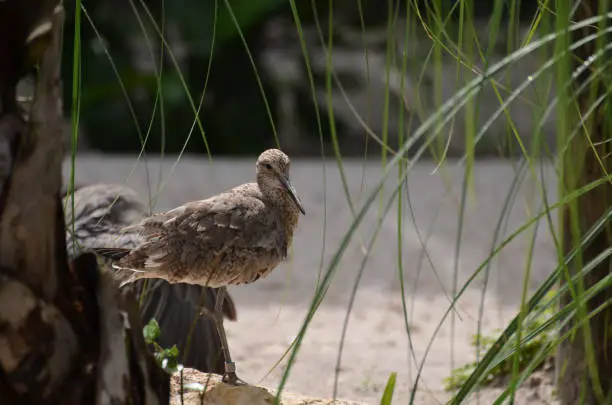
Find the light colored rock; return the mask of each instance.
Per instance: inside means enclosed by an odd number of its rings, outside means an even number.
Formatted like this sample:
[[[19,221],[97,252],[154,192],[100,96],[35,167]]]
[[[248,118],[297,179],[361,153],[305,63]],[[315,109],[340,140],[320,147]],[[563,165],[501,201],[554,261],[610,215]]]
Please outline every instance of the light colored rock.
[[[182,379],[183,392],[181,402],[181,372],[174,373],[171,380],[171,405],[194,405],[198,404],[215,405],[267,405],[274,404],[275,390],[268,388],[250,385],[240,386],[233,386],[223,383],[220,375],[203,373],[193,369],[184,369]],[[286,393],[281,396],[281,405],[363,405],[354,401],[312,398],[296,394]]]

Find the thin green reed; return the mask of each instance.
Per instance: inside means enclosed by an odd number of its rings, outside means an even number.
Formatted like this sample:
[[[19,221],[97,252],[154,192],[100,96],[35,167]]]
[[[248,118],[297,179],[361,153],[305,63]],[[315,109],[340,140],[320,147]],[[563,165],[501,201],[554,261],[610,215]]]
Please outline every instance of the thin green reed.
[[[80,39],[81,25],[81,0],[75,0],[75,19],[73,49],[72,83],[71,112],[71,164],[69,184],[67,188],[67,194],[71,194],[72,222],[72,233],[74,236],[75,230],[75,210],[74,191],[76,167],[76,158],[80,110],[81,69],[81,43]],[[77,249],[75,243],[74,249]]]

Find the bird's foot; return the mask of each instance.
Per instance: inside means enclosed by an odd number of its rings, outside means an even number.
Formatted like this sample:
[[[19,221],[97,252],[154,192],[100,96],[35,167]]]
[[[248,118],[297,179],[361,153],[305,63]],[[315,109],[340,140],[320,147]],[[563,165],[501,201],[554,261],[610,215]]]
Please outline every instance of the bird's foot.
[[[240,386],[247,385],[249,384],[237,377],[237,376],[235,372],[226,372],[223,377],[222,380],[223,382],[229,384],[229,385]]]
[[[249,385],[238,377],[237,378],[235,364],[234,362],[225,362],[225,372],[222,379],[223,382],[228,384],[237,386],[244,385]]]

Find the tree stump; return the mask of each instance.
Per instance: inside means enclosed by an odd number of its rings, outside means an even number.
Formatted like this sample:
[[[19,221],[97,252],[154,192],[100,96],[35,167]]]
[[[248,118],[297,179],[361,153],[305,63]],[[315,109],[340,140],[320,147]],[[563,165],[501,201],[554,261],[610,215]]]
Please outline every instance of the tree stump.
[[[63,212],[61,203],[62,117],[60,66],[63,8],[57,0],[0,0],[0,396],[2,404],[169,404],[169,376],[159,368],[145,346],[136,304],[132,296],[120,293],[109,274],[99,272],[94,254],[84,254],[70,263],[67,259]],[[16,91],[19,80],[33,76],[36,84],[31,99],[18,104]]]

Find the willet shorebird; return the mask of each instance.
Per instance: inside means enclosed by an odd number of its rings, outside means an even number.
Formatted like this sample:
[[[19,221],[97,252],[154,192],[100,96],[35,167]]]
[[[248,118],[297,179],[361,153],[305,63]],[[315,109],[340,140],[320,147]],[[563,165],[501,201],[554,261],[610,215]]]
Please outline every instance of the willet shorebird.
[[[195,368],[203,372],[224,373],[224,363],[221,344],[213,319],[199,315],[203,307],[210,311],[214,310],[217,289],[182,283],[171,284],[161,279],[150,279],[146,285],[146,289],[140,305],[140,314],[145,324],[153,317],[159,322],[161,334],[157,342],[163,347],[170,347],[176,343],[182,364],[186,367]],[[74,227],[72,220],[72,195],[64,193],[67,250],[69,258],[73,259],[81,252],[97,248],[112,246],[127,248],[134,248],[138,241],[137,233],[119,233],[120,229],[138,222],[146,216],[145,206],[134,191],[122,185],[108,184],[95,184],[77,188],[74,192],[75,216]],[[224,301],[223,313],[230,320],[236,320],[236,310],[232,298],[228,295]],[[128,285],[133,288],[138,299],[143,292],[145,279]],[[114,271],[113,274],[120,282],[133,272]],[[110,267],[111,261],[100,256],[101,265]],[[191,331],[191,341],[187,341]]]
[[[172,283],[183,282],[218,288],[214,316],[223,347],[225,362],[224,381],[233,384],[243,383],[236,377],[235,366],[232,362],[222,321],[221,310],[227,285],[248,284],[268,275],[286,257],[300,213],[306,213],[290,181],[290,161],[287,155],[277,149],[268,149],[260,155],[256,164],[256,183],[244,184],[204,200],[189,202],[174,209],[152,215],[136,225],[125,228],[123,232],[137,232],[141,239],[136,248],[120,248],[98,249],[98,253],[117,260],[113,265],[117,269],[134,271],[126,283],[143,278],[160,278]]]

